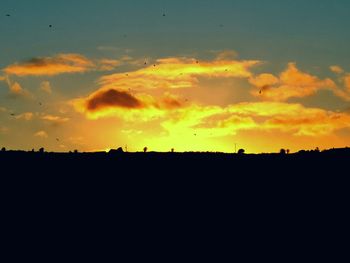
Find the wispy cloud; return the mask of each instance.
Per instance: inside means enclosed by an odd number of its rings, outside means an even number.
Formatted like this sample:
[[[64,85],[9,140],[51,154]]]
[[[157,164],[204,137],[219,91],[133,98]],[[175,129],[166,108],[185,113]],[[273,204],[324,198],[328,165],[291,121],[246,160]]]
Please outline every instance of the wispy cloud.
[[[45,139],[49,137],[46,131],[41,130],[35,133],[34,134],[35,137],[37,137]]]
[[[51,85],[49,81],[45,81],[41,82],[40,86],[40,90],[46,93],[50,94],[52,93],[52,89]]]
[[[34,113],[30,112],[27,112],[20,114],[14,117],[17,119],[20,120],[31,121],[34,117]]]
[[[55,56],[51,57],[43,57],[33,58],[28,61],[17,63],[7,66],[4,70],[5,74],[20,76],[20,77],[27,76],[52,76],[61,74],[66,73],[81,73],[92,70],[95,66],[93,62],[84,56],[79,54],[59,54]]]
[[[123,56],[120,60],[104,58],[100,59],[90,59],[80,54],[69,53],[67,54],[58,54],[54,56],[50,57],[41,57],[33,58],[27,61],[21,62],[16,63],[8,66],[3,69],[4,73],[8,75],[15,75],[20,77],[31,76],[54,76],[62,74],[83,73],[91,71],[110,71],[127,62]]]
[[[69,121],[71,119],[67,117],[63,117],[49,114],[42,114],[40,117],[41,121],[42,120],[56,124],[61,124]]]
[[[344,82],[346,90],[350,95],[350,74],[347,74],[344,78]]]
[[[343,68],[337,65],[332,65],[331,67],[330,65],[330,70],[334,73],[338,74],[342,74],[344,72]]]
[[[29,91],[25,89],[17,82],[12,83],[12,82],[8,80],[8,84],[9,90],[10,95],[14,97],[20,97],[31,98],[32,96],[32,95]]]
[[[98,62],[98,66],[99,70],[106,71],[110,71],[114,69],[122,64],[122,61],[113,59],[100,59]]]
[[[252,76],[250,69],[260,63],[260,61],[254,60],[243,61],[233,60],[225,60],[199,61],[193,58],[167,58],[163,59],[158,59],[152,64],[145,62],[144,68],[130,72],[107,75],[101,78],[99,82],[105,89],[107,87],[128,90],[170,89],[194,87],[198,82],[199,77],[215,78],[219,77],[228,78],[247,78]]]

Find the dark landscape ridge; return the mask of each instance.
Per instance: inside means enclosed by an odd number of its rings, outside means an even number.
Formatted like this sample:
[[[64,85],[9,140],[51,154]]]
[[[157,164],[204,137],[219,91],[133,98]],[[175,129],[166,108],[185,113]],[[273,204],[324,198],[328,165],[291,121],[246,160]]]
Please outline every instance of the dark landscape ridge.
[[[291,245],[302,244],[309,251],[311,240],[323,240],[328,235],[333,243],[333,233],[342,233],[348,224],[348,202],[350,198],[350,148],[323,151],[302,151],[291,154],[282,153],[272,154],[178,153],[174,152],[164,153],[149,152],[129,153],[122,152],[76,153],[59,153],[8,151],[0,152],[0,184],[3,203],[2,210],[8,221],[7,225],[15,225],[18,231],[33,231],[29,236],[35,236],[38,228],[55,229],[55,236],[69,236],[74,233],[81,237],[91,235],[91,229],[97,228],[104,233],[110,233],[112,229],[118,229],[113,238],[123,232],[123,243],[136,239],[147,245],[152,237],[162,241],[171,239],[181,243],[188,243],[188,247],[192,249],[193,243],[200,244],[201,240],[227,240],[236,237],[240,245],[254,240],[260,246],[272,238],[282,249],[289,245],[279,240],[287,240]],[[272,247],[275,253],[276,245]]]
[[[240,176],[243,174],[262,174],[271,175],[292,174],[297,177],[303,174],[313,175],[327,172],[332,174],[343,173],[348,170],[350,163],[350,148],[346,147],[321,151],[317,149],[313,150],[302,150],[296,153],[289,153],[283,149],[278,153],[245,154],[243,150],[238,153],[203,152],[124,152],[121,148],[107,152],[71,152],[67,153],[49,152],[45,152],[42,148],[39,152],[33,151],[8,151],[4,150],[0,152],[0,161],[2,168],[13,172],[27,169],[39,174],[43,171],[50,171],[50,173],[61,172],[63,176],[67,174],[76,172],[76,170],[81,171],[77,175],[84,171],[85,174],[93,173],[98,174],[118,174],[118,176],[127,174],[146,175],[165,175],[176,174],[180,176],[187,174],[194,176],[207,174],[218,175],[229,175]]]
[[[34,156],[53,156],[57,157],[62,156],[70,157],[95,156],[139,156],[152,156],[154,157],[163,155],[164,156],[188,157],[190,156],[205,157],[203,156],[220,157],[229,156],[240,157],[244,156],[249,157],[261,157],[284,156],[286,157],[291,156],[335,156],[333,155],[345,156],[350,155],[350,147],[340,148],[336,148],[328,149],[321,151],[317,148],[313,150],[299,150],[298,152],[290,153],[289,150],[281,149],[279,153],[275,152],[267,153],[269,152],[257,153],[245,153],[245,149],[241,149],[236,153],[221,152],[205,151],[191,151],[177,152],[173,151],[165,152],[152,151],[148,152],[147,151],[129,152],[125,152],[121,147],[117,149],[112,149],[108,151],[80,152],[77,150],[67,152],[63,152],[45,151],[43,147],[37,151],[33,150],[29,151],[23,150],[6,150],[4,147],[0,152],[0,156],[4,157],[9,156],[13,157]]]

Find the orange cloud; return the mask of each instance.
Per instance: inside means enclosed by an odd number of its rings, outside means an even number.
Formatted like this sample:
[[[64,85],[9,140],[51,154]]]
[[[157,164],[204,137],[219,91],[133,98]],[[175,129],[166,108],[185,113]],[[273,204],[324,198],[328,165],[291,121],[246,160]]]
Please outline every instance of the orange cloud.
[[[350,74],[347,74],[344,78],[344,82],[346,90],[346,91],[350,93]]]
[[[225,60],[235,58],[239,55],[238,54],[236,51],[232,50],[226,50],[218,52],[218,54],[216,60]]]
[[[261,102],[259,103],[243,103],[238,105],[232,110],[234,112],[250,116],[255,116],[256,119],[263,117],[260,128],[264,130],[270,130],[277,129],[285,132],[289,132],[295,135],[301,135],[314,136],[330,134],[336,130],[347,128],[350,123],[350,115],[345,113],[339,113],[316,108],[308,108],[300,104],[275,102]]]
[[[156,103],[156,107],[160,108],[161,109],[175,109],[183,107],[184,105],[181,101],[179,97],[169,93],[165,93],[158,103]]]
[[[251,84],[257,87],[271,86],[276,84],[279,83],[279,79],[277,77],[272,74],[265,73],[251,78],[250,77],[249,81]]]
[[[177,113],[181,115],[162,123],[163,127],[166,127],[168,131],[176,131],[183,130],[187,133],[194,132],[208,137],[217,136],[233,135],[242,130],[250,130],[273,131],[277,130],[297,136],[314,136],[327,135],[337,130],[349,127],[350,123],[350,115],[345,113],[338,113],[316,108],[308,108],[298,104],[270,102],[262,102],[258,103],[241,103],[223,108],[211,106],[205,107],[197,107],[186,109],[182,109]]]
[[[98,110],[102,108],[114,107],[129,108],[138,108],[142,107],[142,102],[132,95],[126,92],[113,89],[109,89],[107,90],[99,91],[95,93],[87,99],[86,104],[86,108],[90,111],[94,111]]]
[[[155,116],[164,115],[163,110],[174,110],[184,106],[180,99],[174,95],[167,92],[162,97],[146,94],[145,91],[150,91],[165,89],[188,88],[193,87],[199,82],[198,77],[205,77],[212,78],[216,77],[233,78],[248,78],[252,76],[250,68],[260,63],[259,61],[213,60],[215,61],[198,61],[194,59],[182,58],[168,58],[157,60],[155,64],[149,65],[133,72],[112,74],[102,77],[99,82],[102,86],[97,91],[84,98],[73,100],[72,103],[77,111],[87,114],[89,118],[95,119],[105,116],[112,116],[121,112],[124,107],[130,110],[126,115],[130,118],[139,114],[138,112],[142,110],[148,113],[143,115],[144,117],[151,118]]]
[[[41,82],[40,86],[40,90],[49,94],[53,93],[52,92],[52,90],[51,85],[49,81],[45,81]]]
[[[326,89],[334,91],[336,94],[337,87],[334,81],[328,78],[323,80],[317,77],[307,73],[300,71],[297,67],[295,63],[289,63],[287,69],[283,72],[282,72],[278,78],[271,74],[262,74],[256,77],[250,79],[250,83],[254,85],[257,89],[253,90],[252,93],[255,96],[259,96],[263,98],[268,100],[279,101],[285,101],[291,98],[300,98],[309,96],[313,95],[318,91],[322,89]]]
[[[122,73],[118,73],[102,77],[99,82],[104,88],[114,88],[128,90],[136,90],[140,91],[156,89],[170,89],[194,87],[197,83],[199,77],[206,77],[213,78],[217,77],[230,78],[248,78],[252,76],[250,69],[254,66],[259,64],[261,62],[254,60],[248,61],[226,60],[203,61],[199,61],[195,59],[187,58],[166,58],[164,59],[159,59],[153,64],[147,64],[147,66],[134,72]]]
[[[157,107],[153,100],[149,100],[144,107],[131,108],[123,107],[101,108],[93,112],[89,111],[85,108],[76,108],[81,112],[85,113],[87,118],[93,119],[97,119],[105,117],[115,117],[121,120],[132,130],[137,130],[136,126],[141,123],[146,123],[152,119],[152,129],[166,131],[164,136],[173,137],[172,139],[187,138],[189,143],[196,135],[206,138],[234,135],[241,131],[279,131],[298,136],[317,136],[330,134],[337,130],[349,127],[350,123],[350,115],[346,113],[338,113],[317,108],[307,108],[300,104],[280,102],[248,102],[230,105],[225,107],[215,106],[205,106],[197,104],[185,105],[181,105],[174,102],[174,107]]]
[[[20,63],[16,63],[5,68],[4,71],[7,74],[12,75],[16,75],[21,77],[26,76],[52,76],[61,74],[66,73],[82,73],[94,69],[94,63],[90,60],[82,55],[76,54],[59,54],[53,57],[44,57],[34,58],[28,61]]]
[[[36,132],[34,135],[35,137],[39,137],[44,139],[48,138],[48,135],[46,131],[41,130],[41,131]]]
[[[19,115],[18,115],[14,118],[19,119],[20,119],[24,120],[29,121],[33,119],[34,115],[32,112],[27,112],[23,113]]]
[[[140,119],[147,120],[161,116],[166,111],[177,109],[184,106],[183,104],[177,96],[167,93],[160,98],[156,98],[150,95],[139,93],[134,95],[126,91],[114,89],[102,88],[85,98],[81,98],[73,100],[70,103],[78,112],[83,113],[90,119],[97,119],[105,117],[121,116],[125,119],[131,120],[136,119]]]
[[[51,122],[57,124],[61,124],[69,121],[70,119],[66,117],[62,117],[48,114],[44,114],[39,118],[45,121]]]
[[[332,65],[331,67],[330,65],[330,70],[334,73],[338,74],[342,74],[344,71],[340,66],[336,65]]]
[[[106,71],[110,71],[114,69],[118,66],[122,64],[122,62],[118,60],[110,59],[102,59],[98,61],[100,71],[101,70]]]
[[[341,77],[340,81],[344,86],[344,88],[336,88],[332,90],[336,96],[340,97],[341,98],[346,101],[350,101],[350,74],[348,73]]]
[[[17,97],[26,97],[28,98],[32,96],[29,91],[23,88],[22,87],[18,82],[15,82],[13,83],[8,80],[7,80],[9,87],[10,96],[11,95]]]

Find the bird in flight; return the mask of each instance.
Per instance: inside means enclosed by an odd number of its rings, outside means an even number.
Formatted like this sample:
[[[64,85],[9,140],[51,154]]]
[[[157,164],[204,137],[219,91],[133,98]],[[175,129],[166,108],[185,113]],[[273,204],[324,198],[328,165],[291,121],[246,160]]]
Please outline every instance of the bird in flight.
[[[8,17],[12,16],[10,14],[6,14],[7,18]]]
[[[261,87],[259,91],[259,94],[263,94],[262,93],[269,90],[270,88],[270,86],[268,85],[264,85],[266,86]]]
[[[167,16],[165,15],[167,14],[163,13],[163,17]]]

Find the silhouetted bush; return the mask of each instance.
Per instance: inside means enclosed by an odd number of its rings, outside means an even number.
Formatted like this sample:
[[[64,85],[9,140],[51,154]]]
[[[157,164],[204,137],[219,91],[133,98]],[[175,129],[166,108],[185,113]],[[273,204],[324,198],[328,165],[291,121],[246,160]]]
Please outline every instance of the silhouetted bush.
[[[44,148],[43,147],[39,149],[39,153],[44,153]]]
[[[79,152],[76,148],[74,151],[75,155],[76,154]]]
[[[145,152],[143,153],[146,153],[148,149],[147,147],[144,147],[143,151]]]
[[[285,155],[286,154],[286,150],[282,148],[280,151],[281,156],[282,155]]]
[[[171,152],[174,153],[174,148],[173,149],[172,147]]]
[[[239,149],[238,151],[238,155],[243,155],[245,152],[245,150],[243,149]]]
[[[2,147],[1,151],[4,152],[6,151],[6,148],[4,147]]]

